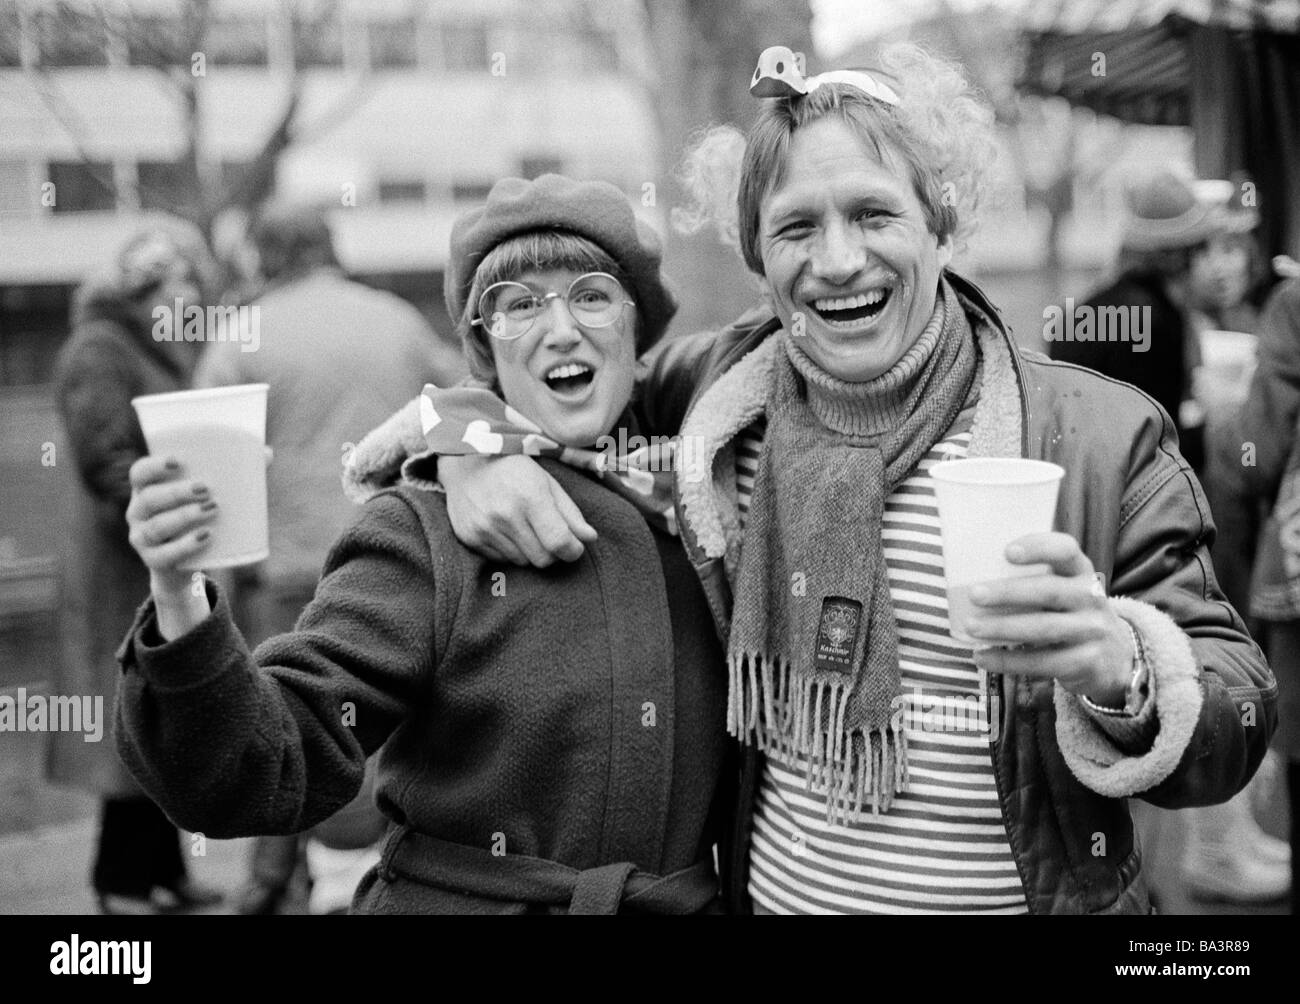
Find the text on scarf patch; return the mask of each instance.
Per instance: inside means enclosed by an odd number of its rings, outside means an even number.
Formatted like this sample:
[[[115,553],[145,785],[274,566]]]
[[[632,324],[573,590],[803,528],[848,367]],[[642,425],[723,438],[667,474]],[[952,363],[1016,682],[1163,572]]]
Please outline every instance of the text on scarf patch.
[[[817,669],[842,673],[852,673],[851,662],[861,624],[862,614],[862,604],[857,601],[840,597],[826,597],[823,601],[820,622],[816,640],[815,665]]]

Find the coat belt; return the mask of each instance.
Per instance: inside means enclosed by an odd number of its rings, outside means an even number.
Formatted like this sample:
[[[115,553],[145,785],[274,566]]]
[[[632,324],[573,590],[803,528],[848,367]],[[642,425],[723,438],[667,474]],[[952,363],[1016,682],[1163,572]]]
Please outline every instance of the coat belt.
[[[612,915],[621,911],[654,914],[687,914],[700,912],[718,897],[718,888],[711,862],[706,860],[664,876],[646,873],[627,861],[582,870],[551,860],[516,854],[494,855],[490,850],[438,839],[403,824],[388,837],[379,869],[388,882],[398,876],[448,891],[488,899],[568,908],[570,914]]]

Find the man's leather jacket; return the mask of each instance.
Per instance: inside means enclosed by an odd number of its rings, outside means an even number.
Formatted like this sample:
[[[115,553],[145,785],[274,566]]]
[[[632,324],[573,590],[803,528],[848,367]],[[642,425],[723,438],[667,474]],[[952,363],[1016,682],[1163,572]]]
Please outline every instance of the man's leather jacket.
[[[1172,809],[1223,802],[1243,788],[1263,758],[1276,722],[1276,684],[1259,648],[1218,587],[1208,553],[1215,531],[1203,489],[1179,452],[1171,419],[1150,397],[1130,385],[1020,349],[981,289],[951,272],[946,274],[962,301],[982,349],[983,374],[970,455],[1021,456],[1051,461],[1065,468],[1055,528],[1074,536],[1105,581],[1110,602],[1141,636],[1153,682],[1154,715],[1143,730],[1102,729],[1078,699],[1051,681],[992,676],[989,694],[999,722],[992,750],[1003,815],[1031,913],[1146,913],[1150,908],[1126,797]],[[681,432],[688,462],[678,474],[678,510],[682,534],[724,640],[729,636],[730,578],[739,550],[731,443],[761,413],[777,323],[769,312],[752,311],[728,329],[665,341],[642,362],[642,405],[653,433]],[[751,747],[743,750],[738,811],[721,856],[724,889],[734,910],[748,912],[748,847],[762,755]]]

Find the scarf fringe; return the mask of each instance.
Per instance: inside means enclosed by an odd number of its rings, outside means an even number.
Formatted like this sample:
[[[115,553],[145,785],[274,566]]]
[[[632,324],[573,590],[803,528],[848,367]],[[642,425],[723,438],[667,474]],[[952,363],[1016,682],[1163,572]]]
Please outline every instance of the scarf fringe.
[[[900,715],[880,727],[847,728],[846,723],[852,692],[852,681],[797,676],[786,661],[746,653],[728,656],[729,682],[727,725],[729,734],[794,769],[802,758],[806,791],[825,797],[827,823],[858,822],[868,801],[873,814],[888,813],[896,796],[906,790],[909,780],[906,740]]]

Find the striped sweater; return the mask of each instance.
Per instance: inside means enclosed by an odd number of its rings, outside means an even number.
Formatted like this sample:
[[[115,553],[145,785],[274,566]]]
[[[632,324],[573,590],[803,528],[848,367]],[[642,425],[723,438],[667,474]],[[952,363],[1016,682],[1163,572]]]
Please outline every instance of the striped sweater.
[[[985,675],[973,665],[970,649],[950,639],[938,518],[928,469],[937,461],[966,456],[974,407],[967,406],[946,437],[886,499],[882,532],[884,553],[899,632],[900,672],[909,755],[910,785],[887,815],[865,814],[852,825],[827,823],[823,800],[807,791],[802,761],[792,769],[768,757],[755,809],[749,890],[758,913],[1026,913],[1026,899],[999,806],[991,752]],[[745,519],[762,443],[763,425],[761,418],[736,445],[736,469],[740,515]]]

